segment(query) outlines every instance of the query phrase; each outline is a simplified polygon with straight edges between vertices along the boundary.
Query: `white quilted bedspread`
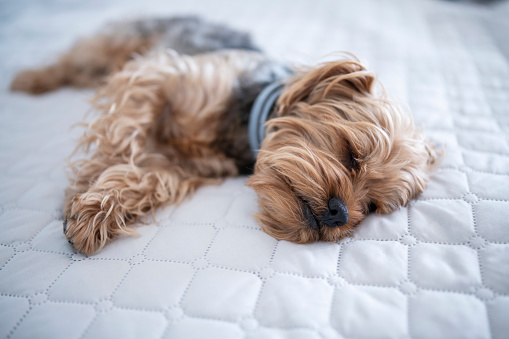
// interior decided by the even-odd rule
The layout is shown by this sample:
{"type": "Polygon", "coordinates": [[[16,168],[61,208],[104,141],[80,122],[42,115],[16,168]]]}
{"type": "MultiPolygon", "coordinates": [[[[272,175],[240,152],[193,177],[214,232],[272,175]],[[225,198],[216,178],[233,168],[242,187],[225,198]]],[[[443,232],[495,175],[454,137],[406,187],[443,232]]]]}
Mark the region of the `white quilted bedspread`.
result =
{"type": "Polygon", "coordinates": [[[508,338],[509,326],[509,3],[501,2],[489,6],[443,1],[410,1],[258,0],[253,2],[217,0],[178,1],[174,0],[3,1],[0,9],[0,338],[463,338],[508,338]],[[119,239],[91,258],[76,253],[65,240],[62,231],[62,206],[66,160],[81,129],[72,127],[86,112],[91,91],[66,89],[38,97],[8,92],[8,84],[17,70],[50,62],[79,36],[87,35],[111,19],[195,13],[251,31],[259,45],[274,57],[299,64],[313,64],[332,51],[353,51],[380,75],[390,93],[411,108],[417,122],[435,142],[446,147],[446,155],[426,192],[410,205],[390,215],[368,217],[353,236],[336,243],[301,245],[275,240],[262,232],[252,215],[257,209],[255,193],[244,185],[245,178],[229,179],[221,186],[204,188],[179,207],[160,208],[153,223],[139,228],[140,237],[119,239]]]}

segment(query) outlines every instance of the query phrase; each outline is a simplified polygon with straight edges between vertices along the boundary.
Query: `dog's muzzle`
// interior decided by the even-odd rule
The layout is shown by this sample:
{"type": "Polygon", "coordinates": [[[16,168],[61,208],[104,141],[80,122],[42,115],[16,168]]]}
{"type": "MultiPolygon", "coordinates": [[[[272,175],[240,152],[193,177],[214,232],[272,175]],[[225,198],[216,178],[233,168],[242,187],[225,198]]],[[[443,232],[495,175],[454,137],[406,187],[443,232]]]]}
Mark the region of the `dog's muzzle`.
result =
{"type": "Polygon", "coordinates": [[[304,202],[304,214],[306,221],[308,227],[314,230],[319,230],[320,225],[325,225],[328,227],[339,227],[344,225],[348,222],[349,218],[348,208],[345,203],[341,198],[337,197],[332,197],[328,203],[328,210],[324,214],[320,221],[317,220],[313,214],[309,206],[304,202]]]}

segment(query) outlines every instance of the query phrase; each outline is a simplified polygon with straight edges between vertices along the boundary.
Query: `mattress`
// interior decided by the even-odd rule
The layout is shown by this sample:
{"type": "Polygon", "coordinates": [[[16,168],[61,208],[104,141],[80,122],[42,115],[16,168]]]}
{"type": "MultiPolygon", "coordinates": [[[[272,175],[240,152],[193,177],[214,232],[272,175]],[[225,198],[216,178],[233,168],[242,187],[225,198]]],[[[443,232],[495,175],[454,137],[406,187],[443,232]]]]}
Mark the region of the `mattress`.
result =
{"type": "Polygon", "coordinates": [[[236,2],[225,1],[99,0],[85,1],[1,1],[0,7],[0,338],[448,338],[506,338],[509,332],[509,42],[508,2],[482,4],[449,1],[303,0],[236,2]],[[445,149],[445,155],[427,190],[408,205],[389,215],[370,215],[351,237],[332,243],[300,245],[274,239],[264,233],[252,215],[257,211],[256,194],[245,185],[246,177],[228,179],[221,185],[201,188],[181,205],[158,208],[155,219],[138,228],[140,237],[120,238],[89,258],[74,251],[62,235],[62,204],[67,160],[82,129],[75,126],[89,109],[90,90],[63,89],[40,97],[8,92],[9,83],[16,71],[50,62],[77,38],[91,33],[107,21],[129,18],[191,13],[250,31],[260,47],[275,58],[298,66],[335,58],[338,51],[352,51],[376,72],[394,98],[413,111],[415,121],[436,144],[445,149]]]}

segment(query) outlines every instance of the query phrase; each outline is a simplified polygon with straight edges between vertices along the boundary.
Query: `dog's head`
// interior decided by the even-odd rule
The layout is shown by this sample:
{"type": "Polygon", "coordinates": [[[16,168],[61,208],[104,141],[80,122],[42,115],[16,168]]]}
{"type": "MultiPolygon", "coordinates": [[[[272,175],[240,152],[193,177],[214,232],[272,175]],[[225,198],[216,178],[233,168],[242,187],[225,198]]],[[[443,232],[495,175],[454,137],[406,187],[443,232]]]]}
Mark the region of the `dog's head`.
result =
{"type": "Polygon", "coordinates": [[[369,212],[376,209],[377,213],[388,213],[406,204],[427,186],[429,170],[436,160],[436,153],[432,146],[414,126],[411,116],[389,101],[382,90],[376,94],[374,75],[366,70],[357,60],[343,60],[324,64],[318,68],[301,73],[293,78],[285,87],[276,105],[276,117],[267,122],[267,134],[258,156],[254,174],[247,183],[258,193],[260,210],[257,217],[265,231],[276,238],[299,243],[307,243],[319,240],[336,241],[352,232],[353,228],[363,220],[369,212]]]}

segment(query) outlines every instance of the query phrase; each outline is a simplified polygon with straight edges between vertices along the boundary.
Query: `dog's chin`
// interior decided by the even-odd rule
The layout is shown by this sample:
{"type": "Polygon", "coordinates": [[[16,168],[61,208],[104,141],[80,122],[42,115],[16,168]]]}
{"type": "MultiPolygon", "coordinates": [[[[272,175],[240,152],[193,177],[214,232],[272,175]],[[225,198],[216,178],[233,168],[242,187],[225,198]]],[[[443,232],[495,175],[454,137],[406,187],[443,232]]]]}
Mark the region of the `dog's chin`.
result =
{"type": "Polygon", "coordinates": [[[319,231],[320,235],[320,240],[330,242],[335,242],[339,241],[344,238],[349,236],[353,233],[355,225],[354,226],[352,222],[347,224],[339,227],[322,226],[319,231]]]}

